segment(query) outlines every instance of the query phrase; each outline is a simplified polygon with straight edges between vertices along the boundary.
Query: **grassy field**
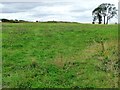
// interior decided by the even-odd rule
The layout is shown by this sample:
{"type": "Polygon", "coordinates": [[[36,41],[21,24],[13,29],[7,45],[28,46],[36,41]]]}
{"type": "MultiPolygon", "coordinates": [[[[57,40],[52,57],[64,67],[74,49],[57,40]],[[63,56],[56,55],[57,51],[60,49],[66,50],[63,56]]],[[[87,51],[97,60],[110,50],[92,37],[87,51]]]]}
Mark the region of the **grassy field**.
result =
{"type": "Polygon", "coordinates": [[[94,25],[90,24],[68,23],[3,23],[2,34],[2,48],[3,76],[3,88],[59,88],[118,88],[118,49],[117,51],[118,43],[118,25],[94,25]]]}

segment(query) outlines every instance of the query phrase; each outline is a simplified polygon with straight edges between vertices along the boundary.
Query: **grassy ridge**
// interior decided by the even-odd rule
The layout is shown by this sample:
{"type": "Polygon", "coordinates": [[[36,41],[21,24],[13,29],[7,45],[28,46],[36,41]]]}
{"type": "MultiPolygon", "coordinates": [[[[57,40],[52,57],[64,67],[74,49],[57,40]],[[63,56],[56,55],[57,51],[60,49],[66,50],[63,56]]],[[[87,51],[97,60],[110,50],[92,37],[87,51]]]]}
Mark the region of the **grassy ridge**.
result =
{"type": "Polygon", "coordinates": [[[118,66],[117,59],[117,42],[118,32],[117,25],[92,25],[88,24],[66,23],[15,23],[3,23],[2,38],[2,48],[3,70],[3,87],[26,87],[24,88],[30,87],[39,88],[37,87],[58,88],[86,88],[84,87],[92,88],[96,88],[104,87],[102,88],[111,87],[118,87],[118,80],[117,64],[118,66]]]}

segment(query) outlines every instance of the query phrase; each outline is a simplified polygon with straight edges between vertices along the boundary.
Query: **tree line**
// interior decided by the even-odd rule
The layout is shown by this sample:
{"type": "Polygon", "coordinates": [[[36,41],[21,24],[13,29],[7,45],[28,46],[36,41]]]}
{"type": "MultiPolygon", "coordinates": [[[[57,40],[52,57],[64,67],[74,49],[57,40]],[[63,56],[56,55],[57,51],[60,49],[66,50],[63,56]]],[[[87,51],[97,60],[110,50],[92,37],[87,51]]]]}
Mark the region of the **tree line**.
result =
{"type": "MultiPolygon", "coordinates": [[[[17,20],[16,18],[15,20],[9,20],[9,19],[0,19],[1,22],[8,22],[8,23],[24,23],[24,22],[30,22],[30,21],[25,21],[25,20],[17,20]]],[[[67,21],[55,21],[53,20],[53,21],[45,21],[44,22],[43,21],[41,22],[41,21],[36,21],[36,22],[40,22],[40,23],[77,23],[77,22],[67,22],[67,21]]],[[[31,22],[32,22],[32,21],[31,22]]]]}
{"type": "Polygon", "coordinates": [[[5,22],[12,23],[19,23],[28,22],[30,21],[20,20],[16,20],[18,19],[13,20],[5,19],[0,19],[1,22],[5,22]]]}

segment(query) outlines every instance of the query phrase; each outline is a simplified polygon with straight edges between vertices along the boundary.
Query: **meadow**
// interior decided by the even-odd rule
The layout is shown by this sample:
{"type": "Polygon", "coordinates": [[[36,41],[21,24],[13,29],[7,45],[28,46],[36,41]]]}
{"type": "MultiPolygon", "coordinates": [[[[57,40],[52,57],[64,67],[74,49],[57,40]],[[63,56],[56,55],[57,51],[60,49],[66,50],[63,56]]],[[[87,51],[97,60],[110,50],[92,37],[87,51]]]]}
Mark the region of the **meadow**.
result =
{"type": "Polygon", "coordinates": [[[118,30],[118,25],[106,25],[90,24],[70,23],[2,23],[2,64],[3,62],[2,69],[2,80],[3,88],[117,88],[118,86],[118,30]]]}

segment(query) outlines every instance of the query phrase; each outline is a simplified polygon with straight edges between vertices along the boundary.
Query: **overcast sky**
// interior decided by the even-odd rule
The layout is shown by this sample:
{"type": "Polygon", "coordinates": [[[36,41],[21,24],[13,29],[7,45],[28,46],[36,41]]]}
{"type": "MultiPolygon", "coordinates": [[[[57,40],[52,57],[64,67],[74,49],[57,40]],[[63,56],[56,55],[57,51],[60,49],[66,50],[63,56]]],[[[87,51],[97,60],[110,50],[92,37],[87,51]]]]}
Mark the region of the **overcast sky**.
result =
{"type": "MultiPolygon", "coordinates": [[[[110,3],[115,4],[115,5],[118,9],[118,0],[39,0],[39,2],[22,2],[24,3],[18,2],[15,3],[11,2],[1,2],[0,5],[0,18],[15,19],[23,20],[34,21],[38,20],[39,21],[48,21],[52,20],[63,21],[80,22],[85,23],[91,23],[92,21],[92,16],[91,14],[93,9],[95,8],[102,3],[110,3]]],[[[110,22],[117,22],[118,20],[116,18],[112,18],[110,22]]]]}

